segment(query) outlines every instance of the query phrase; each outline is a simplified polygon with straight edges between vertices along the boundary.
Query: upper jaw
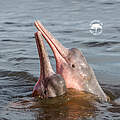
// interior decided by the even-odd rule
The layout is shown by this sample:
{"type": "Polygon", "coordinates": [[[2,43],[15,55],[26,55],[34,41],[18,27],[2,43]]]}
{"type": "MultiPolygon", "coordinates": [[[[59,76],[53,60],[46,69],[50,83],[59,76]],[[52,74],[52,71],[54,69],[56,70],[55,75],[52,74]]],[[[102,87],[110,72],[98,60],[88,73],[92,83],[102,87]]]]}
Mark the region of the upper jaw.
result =
{"type": "Polygon", "coordinates": [[[48,32],[40,22],[41,21],[35,21],[35,23],[34,23],[37,28],[41,33],[46,40],[50,46],[55,56],[57,62],[58,59],[60,61],[61,60],[65,62],[66,61],[67,62],[66,56],[68,55],[69,51],[68,49],[63,46],[60,42],[53,37],[54,36],[49,33],[51,32],[48,32]]]}

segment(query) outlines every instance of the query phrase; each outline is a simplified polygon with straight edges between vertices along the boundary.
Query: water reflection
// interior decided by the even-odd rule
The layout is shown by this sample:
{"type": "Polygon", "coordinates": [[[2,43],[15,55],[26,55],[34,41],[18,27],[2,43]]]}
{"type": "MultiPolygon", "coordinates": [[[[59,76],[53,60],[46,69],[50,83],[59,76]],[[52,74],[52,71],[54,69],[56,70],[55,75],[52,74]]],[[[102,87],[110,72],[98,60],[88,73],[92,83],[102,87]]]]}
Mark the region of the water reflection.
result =
{"type": "Polygon", "coordinates": [[[119,102],[119,85],[116,86],[104,85],[104,89],[107,94],[111,99],[112,100],[108,103],[100,102],[97,97],[96,97],[91,94],[83,92],[79,92],[75,90],[71,89],[68,90],[67,93],[62,96],[54,98],[52,98],[41,100],[38,98],[32,98],[31,96],[33,87],[37,78],[34,77],[30,74],[26,72],[17,72],[3,71],[5,72],[0,72],[0,77],[4,78],[4,80],[8,80],[9,81],[7,85],[0,85],[1,93],[0,93],[2,106],[6,106],[4,108],[0,107],[1,111],[3,111],[0,118],[3,119],[11,119],[15,120],[21,117],[24,119],[48,120],[76,120],[91,119],[89,120],[96,119],[103,118],[103,119],[108,117],[105,116],[111,116],[115,114],[118,119],[119,117],[119,107],[120,109],[119,102]],[[107,111],[107,114],[105,114],[105,111],[107,111]]]}
{"type": "Polygon", "coordinates": [[[95,96],[94,96],[91,94],[86,93],[82,92],[80,93],[72,89],[69,89],[67,93],[64,95],[56,98],[52,98],[41,100],[37,98],[35,100],[34,98],[30,99],[27,98],[27,100],[23,99],[19,100],[15,102],[11,102],[9,105],[9,108],[14,109],[18,109],[29,110],[34,112],[35,119],[37,120],[44,119],[48,120],[59,119],[65,120],[67,119],[71,120],[75,120],[79,118],[92,118],[96,116],[96,111],[98,111],[97,108],[96,104],[97,102],[95,96]]]}

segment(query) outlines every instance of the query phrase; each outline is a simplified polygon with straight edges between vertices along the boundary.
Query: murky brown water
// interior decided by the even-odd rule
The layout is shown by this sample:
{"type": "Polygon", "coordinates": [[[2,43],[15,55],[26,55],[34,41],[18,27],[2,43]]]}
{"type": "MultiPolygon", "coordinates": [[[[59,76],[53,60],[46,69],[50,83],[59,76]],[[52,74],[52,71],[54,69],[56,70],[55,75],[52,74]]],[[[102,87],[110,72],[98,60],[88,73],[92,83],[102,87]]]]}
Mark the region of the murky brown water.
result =
{"type": "MultiPolygon", "coordinates": [[[[102,120],[100,119],[109,120],[120,120],[120,0],[110,0],[65,0],[21,0],[2,0],[0,3],[0,120],[82,120],[102,120]],[[111,97],[111,102],[107,103],[101,103],[93,98],[94,97],[86,93],[80,93],[80,94],[69,91],[66,95],[56,98],[42,101],[32,98],[31,95],[33,87],[39,76],[39,60],[38,56],[35,42],[34,37],[34,33],[36,30],[33,24],[36,19],[40,20],[46,27],[62,44],[69,48],[75,47],[80,49],[84,54],[87,59],[88,63],[92,66],[96,74],[96,76],[105,92],[111,97]],[[93,36],[89,31],[89,26],[90,22],[95,19],[100,20],[103,24],[103,33],[98,36],[93,36]]],[[[55,61],[52,53],[48,45],[46,45],[49,52],[51,62],[55,70],[55,61]]]]}

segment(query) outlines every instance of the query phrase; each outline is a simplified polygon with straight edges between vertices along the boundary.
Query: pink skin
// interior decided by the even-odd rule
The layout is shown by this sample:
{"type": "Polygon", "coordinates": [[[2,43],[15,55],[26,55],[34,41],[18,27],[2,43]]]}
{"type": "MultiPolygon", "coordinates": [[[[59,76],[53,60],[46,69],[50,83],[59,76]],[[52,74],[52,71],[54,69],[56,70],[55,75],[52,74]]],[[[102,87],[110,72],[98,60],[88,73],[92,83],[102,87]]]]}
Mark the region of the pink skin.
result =
{"type": "Polygon", "coordinates": [[[78,49],[74,48],[70,49],[66,48],[57,40],[50,34],[38,20],[37,22],[36,20],[35,25],[37,28],[41,33],[51,48],[54,54],[56,61],[56,69],[57,73],[61,75],[64,78],[66,85],[67,88],[73,88],[80,91],[84,91],[89,92],[97,96],[102,99],[102,100],[107,101],[108,98],[100,86],[91,67],[88,64],[85,58],[82,53],[78,49]]]}
{"type": "Polygon", "coordinates": [[[50,61],[46,50],[45,47],[43,40],[43,38],[40,32],[39,31],[35,33],[35,37],[38,50],[38,52],[40,59],[40,77],[38,81],[37,82],[34,87],[32,96],[40,96],[38,97],[42,98],[54,97],[62,95],[66,92],[66,88],[64,79],[60,76],[62,75],[57,74],[54,72],[50,63],[50,61]]]}

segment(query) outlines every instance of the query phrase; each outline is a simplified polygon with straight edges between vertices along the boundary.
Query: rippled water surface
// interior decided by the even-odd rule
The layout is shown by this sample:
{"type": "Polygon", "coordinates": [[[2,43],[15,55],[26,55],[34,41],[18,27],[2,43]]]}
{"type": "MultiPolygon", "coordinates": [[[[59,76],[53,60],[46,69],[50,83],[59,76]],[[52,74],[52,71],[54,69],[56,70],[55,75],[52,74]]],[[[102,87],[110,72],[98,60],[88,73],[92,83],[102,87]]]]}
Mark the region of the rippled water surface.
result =
{"type": "MultiPolygon", "coordinates": [[[[52,0],[1,0],[0,3],[0,120],[82,120],[94,120],[92,119],[99,120],[103,119],[106,120],[120,120],[120,1],[118,0],[52,0]],[[111,97],[111,102],[107,103],[101,103],[97,101],[91,96],[87,94],[77,94],[70,91],[66,95],[56,98],[42,101],[32,98],[31,95],[33,87],[39,76],[39,60],[38,56],[35,42],[34,38],[34,34],[36,30],[34,26],[34,20],[39,19],[50,32],[65,46],[69,48],[75,47],[81,50],[86,58],[88,62],[93,68],[95,72],[97,78],[105,92],[111,97]],[[91,21],[96,19],[99,20],[103,23],[103,33],[98,36],[93,36],[89,31],[89,25],[91,21]]],[[[50,59],[52,64],[55,70],[55,61],[52,53],[48,45],[46,45],[49,52],[50,59]]]]}

